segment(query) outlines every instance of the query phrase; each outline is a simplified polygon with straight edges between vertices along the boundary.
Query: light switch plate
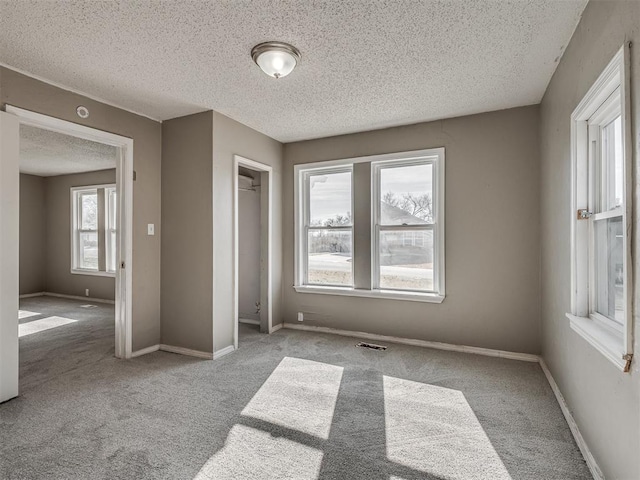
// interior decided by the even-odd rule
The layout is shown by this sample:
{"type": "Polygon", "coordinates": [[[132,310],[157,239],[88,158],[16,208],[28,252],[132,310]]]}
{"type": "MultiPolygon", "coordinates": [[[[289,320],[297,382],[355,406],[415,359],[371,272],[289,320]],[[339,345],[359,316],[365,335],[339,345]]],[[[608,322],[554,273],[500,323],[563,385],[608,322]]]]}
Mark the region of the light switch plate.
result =
{"type": "Polygon", "coordinates": [[[153,224],[148,224],[148,235],[151,236],[155,235],[155,225],[153,224]]]}

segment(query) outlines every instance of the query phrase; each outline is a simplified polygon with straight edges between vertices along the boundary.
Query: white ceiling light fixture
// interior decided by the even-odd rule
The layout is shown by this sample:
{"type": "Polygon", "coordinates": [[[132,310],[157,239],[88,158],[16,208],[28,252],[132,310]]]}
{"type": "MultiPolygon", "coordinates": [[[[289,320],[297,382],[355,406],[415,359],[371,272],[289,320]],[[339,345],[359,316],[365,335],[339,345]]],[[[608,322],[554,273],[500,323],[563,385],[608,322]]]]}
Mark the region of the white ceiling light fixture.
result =
{"type": "Polygon", "coordinates": [[[251,52],[252,59],[266,74],[277,79],[284,77],[291,73],[300,60],[301,56],[299,50],[293,46],[289,44],[281,42],[270,41],[256,45],[251,52]]]}

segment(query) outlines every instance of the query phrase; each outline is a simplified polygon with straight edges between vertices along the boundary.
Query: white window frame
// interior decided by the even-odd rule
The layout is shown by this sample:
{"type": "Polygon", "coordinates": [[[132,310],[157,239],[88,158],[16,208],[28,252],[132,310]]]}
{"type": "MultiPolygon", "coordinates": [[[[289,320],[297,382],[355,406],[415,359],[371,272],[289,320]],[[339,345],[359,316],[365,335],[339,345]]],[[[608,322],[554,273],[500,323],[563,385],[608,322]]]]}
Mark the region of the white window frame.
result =
{"type": "Polygon", "coordinates": [[[300,238],[301,248],[304,253],[302,257],[302,284],[309,286],[325,287],[352,288],[354,280],[354,261],[351,262],[351,272],[352,286],[347,286],[340,284],[317,284],[309,283],[308,278],[308,243],[309,233],[314,230],[326,230],[347,231],[351,232],[351,250],[353,256],[353,212],[354,198],[353,200],[354,186],[353,169],[352,165],[345,165],[332,167],[309,169],[303,171],[301,175],[301,181],[304,182],[302,201],[303,210],[302,215],[302,223],[304,231],[300,238]],[[351,199],[350,210],[352,217],[352,221],[351,225],[345,226],[310,226],[310,177],[315,175],[326,174],[351,173],[351,199]]]}
{"type": "Polygon", "coordinates": [[[116,186],[114,185],[111,187],[106,187],[105,190],[105,268],[107,273],[115,274],[117,269],[117,227],[118,203],[116,186]],[[116,195],[116,205],[115,209],[116,221],[114,225],[111,225],[110,219],[111,211],[111,207],[109,201],[110,194],[116,195]],[[114,263],[114,269],[109,269],[109,259],[113,257],[114,263]],[[112,234],[115,235],[115,243],[111,244],[111,238],[112,234]]]}
{"type": "Polygon", "coordinates": [[[109,242],[106,213],[107,209],[106,203],[107,199],[107,191],[112,190],[116,191],[116,184],[102,184],[100,185],[90,185],[70,188],[71,214],[71,220],[70,224],[71,230],[71,265],[70,272],[75,275],[83,275],[98,276],[115,277],[116,271],[105,271],[82,268],[79,267],[80,251],[80,234],[88,232],[96,232],[99,236],[100,228],[99,224],[97,230],[83,230],[79,228],[81,221],[80,215],[81,211],[79,203],[83,192],[91,192],[103,189],[105,197],[103,200],[105,207],[103,218],[105,222],[104,234],[105,258],[106,262],[106,250],[109,242]]]}
{"type": "Polygon", "coordinates": [[[633,319],[632,300],[633,284],[631,252],[632,218],[632,155],[629,86],[630,88],[628,43],[620,49],[573,112],[571,120],[572,192],[571,225],[571,312],[567,314],[572,329],[580,335],[622,371],[628,372],[633,352],[633,319]],[[621,215],[623,220],[623,262],[624,280],[623,293],[624,319],[622,325],[595,311],[596,288],[594,270],[594,222],[610,217],[621,215]],[[624,160],[623,205],[613,211],[591,214],[596,200],[595,167],[598,163],[601,150],[599,144],[601,125],[617,115],[618,110],[621,115],[621,124],[624,160]],[[579,210],[586,210],[587,219],[579,219],[579,210]],[[619,110],[615,104],[615,95],[619,95],[619,110]],[[592,142],[595,134],[597,134],[595,148],[592,142]]]}
{"type": "MultiPolygon", "coordinates": [[[[443,303],[445,295],[445,151],[444,147],[430,149],[318,162],[294,165],[294,223],[295,245],[294,290],[299,293],[325,294],[413,301],[432,303],[443,303]],[[426,160],[434,163],[433,180],[434,221],[437,221],[439,227],[434,236],[434,271],[434,280],[438,286],[436,292],[380,289],[376,288],[368,289],[338,286],[311,285],[305,284],[306,277],[306,240],[307,236],[305,212],[307,211],[306,200],[308,188],[305,182],[307,172],[318,172],[325,168],[328,173],[344,167],[352,168],[355,163],[370,163],[372,172],[371,179],[371,255],[371,283],[374,288],[377,276],[374,271],[377,256],[374,217],[374,212],[377,195],[373,172],[376,164],[388,162],[422,162],[426,160]]],[[[355,191],[355,180],[352,173],[352,217],[355,191]]],[[[353,249],[354,261],[357,254],[354,244],[353,249]]]]}
{"type": "Polygon", "coordinates": [[[397,291],[439,296],[444,297],[444,197],[444,152],[441,154],[407,158],[400,154],[394,159],[372,162],[372,230],[371,234],[372,242],[372,284],[374,290],[389,293],[397,291]],[[380,233],[384,231],[403,231],[412,233],[412,244],[415,245],[415,235],[419,232],[433,231],[433,290],[385,289],[380,289],[380,247],[379,243],[380,233]],[[382,196],[381,187],[381,171],[386,168],[395,168],[419,165],[432,165],[432,190],[433,222],[426,224],[402,225],[382,225],[380,208],[382,196]]]}

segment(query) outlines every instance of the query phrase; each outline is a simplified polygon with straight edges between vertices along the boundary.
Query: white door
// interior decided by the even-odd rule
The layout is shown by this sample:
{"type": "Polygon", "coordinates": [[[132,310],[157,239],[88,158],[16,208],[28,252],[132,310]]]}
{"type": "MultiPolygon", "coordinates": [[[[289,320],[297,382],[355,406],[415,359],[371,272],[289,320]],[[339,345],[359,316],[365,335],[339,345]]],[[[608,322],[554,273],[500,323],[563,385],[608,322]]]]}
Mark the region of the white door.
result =
{"type": "Polygon", "coordinates": [[[17,117],[0,111],[0,403],[18,396],[18,313],[19,283],[19,122],[17,117]]]}

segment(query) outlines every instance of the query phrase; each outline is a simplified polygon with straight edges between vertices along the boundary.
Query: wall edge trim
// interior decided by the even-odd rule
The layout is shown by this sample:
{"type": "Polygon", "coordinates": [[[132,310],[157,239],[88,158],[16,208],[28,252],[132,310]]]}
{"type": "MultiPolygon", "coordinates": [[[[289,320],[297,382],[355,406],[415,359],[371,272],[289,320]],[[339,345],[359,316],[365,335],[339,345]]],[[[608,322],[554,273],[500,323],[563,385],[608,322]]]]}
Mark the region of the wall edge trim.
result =
{"type": "Polygon", "coordinates": [[[132,353],[131,357],[133,358],[155,352],[160,350],[160,344],[156,344],[133,352],[132,353]]]}
{"type": "Polygon", "coordinates": [[[115,304],[114,300],[94,298],[92,297],[87,297],[71,295],[55,293],[51,292],[43,292],[43,296],[49,296],[53,297],[69,299],[85,301],[99,303],[111,304],[115,304]]]}
{"type": "Polygon", "coordinates": [[[577,445],[591,473],[595,480],[604,480],[604,476],[602,472],[582,435],[565,399],[544,360],[541,356],[539,362],[541,368],[554,394],[577,445]]]}
{"type": "Polygon", "coordinates": [[[290,329],[334,334],[343,336],[385,341],[393,343],[450,351],[475,354],[537,363],[539,362],[539,356],[534,354],[514,352],[490,349],[486,348],[452,344],[415,339],[382,335],[363,332],[335,329],[323,327],[299,325],[285,322],[283,327],[290,329]]]}
{"type": "Polygon", "coordinates": [[[235,351],[235,349],[234,345],[228,345],[228,346],[221,349],[213,353],[213,359],[216,360],[235,351]]]}
{"type": "Polygon", "coordinates": [[[28,298],[32,298],[37,297],[44,296],[47,294],[44,292],[35,292],[37,293],[23,294],[19,295],[20,300],[21,299],[28,298]]]}
{"type": "Polygon", "coordinates": [[[179,354],[189,356],[206,359],[210,360],[214,358],[214,354],[212,353],[200,351],[195,350],[182,347],[173,346],[164,344],[159,344],[159,350],[171,353],[179,354]]]}
{"type": "Polygon", "coordinates": [[[269,333],[271,334],[274,333],[279,330],[283,328],[284,323],[279,323],[281,324],[274,325],[269,333]]]}

